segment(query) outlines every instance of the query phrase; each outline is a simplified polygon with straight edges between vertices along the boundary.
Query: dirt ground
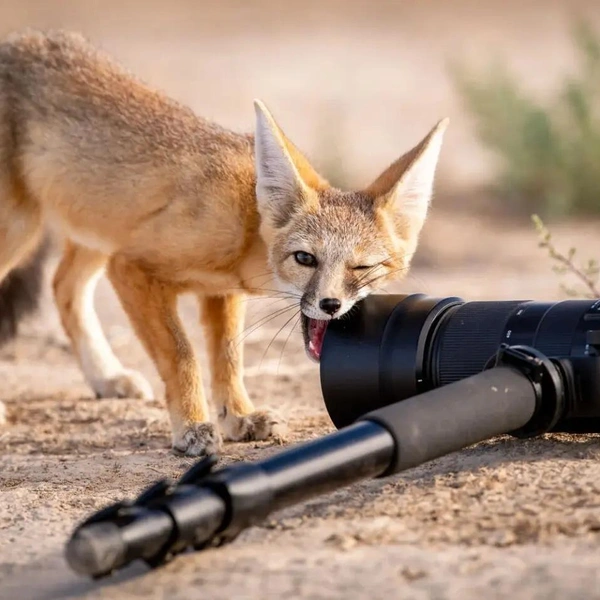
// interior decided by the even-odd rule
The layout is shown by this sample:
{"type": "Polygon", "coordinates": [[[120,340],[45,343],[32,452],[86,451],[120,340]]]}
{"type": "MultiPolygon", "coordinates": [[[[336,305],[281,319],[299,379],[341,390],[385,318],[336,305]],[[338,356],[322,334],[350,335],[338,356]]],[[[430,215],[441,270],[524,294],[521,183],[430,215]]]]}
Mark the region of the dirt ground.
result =
{"type": "MultiPolygon", "coordinates": [[[[600,435],[553,435],[526,442],[503,438],[482,443],[385,480],[365,482],[281,511],[224,548],[184,556],[152,573],[137,565],[104,581],[92,582],[70,573],[61,554],[75,523],[108,503],[135,495],[148,484],[164,476],[177,477],[193,463],[172,454],[160,382],[149,360],[136,341],[108,283],[101,280],[96,303],[110,342],[127,366],[141,370],[154,385],[156,401],[94,400],[72,358],[50,297],[16,342],[0,350],[0,399],[6,403],[8,424],[0,429],[0,600],[83,598],[211,599],[282,598],[525,599],[600,598],[600,435]]],[[[534,88],[546,91],[572,63],[566,18],[583,6],[591,19],[600,20],[597,1],[474,2],[315,2],[199,3],[188,1],[107,2],[7,1],[0,4],[1,29],[58,26],[82,30],[114,52],[148,80],[168,90],[200,112],[235,127],[251,127],[251,99],[259,95],[269,101],[296,141],[313,155],[322,152],[315,125],[324,98],[340,109],[347,137],[338,138],[337,149],[357,180],[372,176],[445,113],[453,120],[441,166],[441,189],[411,275],[390,291],[462,296],[466,299],[561,299],[557,279],[525,218],[517,223],[483,215],[472,198],[466,203],[456,189],[473,189],[489,176],[489,158],[481,151],[444,74],[444,60],[457,54],[484,59],[492,50],[503,53],[534,88]]],[[[299,333],[285,328],[267,347],[285,321],[277,318],[250,334],[246,341],[246,382],[256,404],[277,407],[290,418],[290,444],[314,439],[333,430],[322,403],[318,367],[305,358],[299,333]]],[[[600,256],[599,223],[557,224],[553,229],[560,248],[576,245],[584,258],[600,256]]],[[[267,442],[226,445],[223,461],[260,459],[283,449],[267,442]]],[[[194,302],[184,297],[180,309],[204,363],[204,351],[194,302]]],[[[276,308],[269,300],[249,301],[248,327],[276,308]]]]}
{"type": "MultiPolygon", "coordinates": [[[[189,598],[196,594],[211,598],[278,598],[283,596],[313,598],[505,598],[600,598],[600,435],[553,435],[527,442],[504,438],[486,442],[385,480],[365,482],[281,511],[225,548],[183,556],[159,571],[147,572],[139,565],[95,584],[70,573],[62,557],[64,544],[77,521],[108,503],[134,495],[151,482],[164,476],[178,477],[192,462],[170,454],[168,421],[161,401],[93,400],[69,352],[50,303],[42,314],[30,323],[19,340],[0,354],[0,397],[6,401],[9,422],[0,435],[1,460],[0,489],[0,597],[4,599],[97,598],[189,598]]],[[[461,295],[465,298],[559,298],[556,280],[529,230],[514,230],[507,236],[496,228],[470,223],[471,240],[462,242],[462,260],[440,259],[437,268],[423,266],[390,291],[461,295]],[[494,260],[499,243],[508,243],[515,255],[494,260]],[[477,252],[470,248],[477,238],[488,243],[477,252]]],[[[322,403],[317,367],[305,359],[298,331],[282,330],[265,355],[265,349],[285,321],[278,319],[250,334],[246,341],[247,384],[256,403],[278,407],[290,417],[291,443],[309,440],[333,430],[322,403]]],[[[131,333],[110,286],[102,280],[96,302],[111,343],[125,362],[150,377],[159,398],[162,390],[152,366],[131,333]]],[[[558,228],[557,243],[567,246],[576,240],[583,252],[596,256],[600,249],[593,227],[558,228]]],[[[262,458],[283,448],[267,443],[227,444],[222,461],[262,458]]],[[[191,297],[182,299],[181,310],[204,362],[202,341],[191,297]]],[[[442,252],[435,244],[450,234],[442,217],[430,224],[426,253],[442,252]]],[[[249,302],[248,327],[269,313],[269,299],[249,302]]],[[[453,219],[451,229],[470,226],[453,219]]]]}

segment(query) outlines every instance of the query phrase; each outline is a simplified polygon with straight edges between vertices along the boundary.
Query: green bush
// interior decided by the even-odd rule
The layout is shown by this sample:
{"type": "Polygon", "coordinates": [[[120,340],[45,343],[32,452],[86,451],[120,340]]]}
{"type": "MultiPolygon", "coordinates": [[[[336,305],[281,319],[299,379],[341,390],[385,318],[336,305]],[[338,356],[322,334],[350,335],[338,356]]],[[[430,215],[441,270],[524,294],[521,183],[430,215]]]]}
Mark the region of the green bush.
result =
{"type": "Polygon", "coordinates": [[[545,217],[600,214],[600,36],[585,23],[579,21],[573,29],[573,38],[579,57],[577,72],[566,76],[555,96],[545,102],[532,98],[505,65],[496,60],[483,75],[476,76],[462,65],[454,64],[449,68],[457,90],[470,114],[474,117],[476,132],[482,144],[495,153],[500,160],[500,173],[494,185],[495,191],[520,210],[529,213],[535,212],[545,217]]]}

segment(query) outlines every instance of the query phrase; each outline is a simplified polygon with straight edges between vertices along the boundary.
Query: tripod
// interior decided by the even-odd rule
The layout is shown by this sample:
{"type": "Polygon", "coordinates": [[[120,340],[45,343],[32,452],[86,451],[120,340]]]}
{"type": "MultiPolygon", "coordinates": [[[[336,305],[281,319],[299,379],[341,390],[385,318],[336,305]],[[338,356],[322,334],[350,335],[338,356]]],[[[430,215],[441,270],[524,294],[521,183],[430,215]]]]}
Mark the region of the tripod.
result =
{"type": "Polygon", "coordinates": [[[73,571],[93,577],[103,577],[139,558],[153,568],[189,549],[198,550],[231,542],[245,529],[260,522],[271,512],[367,478],[386,477],[480,441],[505,433],[526,437],[550,430],[562,416],[565,408],[565,382],[559,366],[532,347],[511,347],[504,345],[483,372],[365,414],[356,422],[321,439],[293,447],[265,460],[254,463],[240,463],[215,471],[216,458],[208,457],[198,462],[176,483],[161,479],[145,491],[136,500],[119,502],[95,514],[76,529],[66,547],[66,558],[73,571]]]}

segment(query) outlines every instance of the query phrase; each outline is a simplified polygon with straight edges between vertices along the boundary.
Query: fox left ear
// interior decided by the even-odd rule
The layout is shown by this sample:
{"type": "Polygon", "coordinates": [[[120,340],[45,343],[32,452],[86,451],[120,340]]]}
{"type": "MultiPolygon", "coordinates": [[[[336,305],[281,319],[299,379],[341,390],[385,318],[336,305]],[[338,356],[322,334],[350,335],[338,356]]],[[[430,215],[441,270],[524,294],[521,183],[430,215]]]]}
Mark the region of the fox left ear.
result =
{"type": "Polygon", "coordinates": [[[328,186],[327,182],[314,170],[308,161],[293,143],[286,136],[262,101],[256,99],[254,103],[256,118],[255,147],[256,177],[256,190],[259,212],[264,215],[268,215],[277,226],[283,226],[297,207],[316,202],[316,195],[310,193],[328,186]]]}
{"type": "Polygon", "coordinates": [[[392,210],[397,217],[409,226],[411,234],[418,234],[424,224],[433,192],[434,179],[444,134],[449,122],[448,117],[437,123],[421,142],[387,168],[365,191],[381,208],[392,210]]]}

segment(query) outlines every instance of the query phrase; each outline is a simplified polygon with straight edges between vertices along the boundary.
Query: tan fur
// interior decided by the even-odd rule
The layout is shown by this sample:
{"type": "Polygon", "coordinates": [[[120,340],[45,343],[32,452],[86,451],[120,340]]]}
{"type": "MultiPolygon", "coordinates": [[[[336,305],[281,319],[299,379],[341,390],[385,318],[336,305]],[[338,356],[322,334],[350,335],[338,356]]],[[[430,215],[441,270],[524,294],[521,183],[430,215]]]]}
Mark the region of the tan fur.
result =
{"type": "Polygon", "coordinates": [[[285,433],[285,421],[273,411],[255,411],[243,383],[243,347],[235,342],[244,327],[243,295],[268,293],[275,288],[297,296],[306,315],[325,319],[317,305],[322,297],[341,297],[346,309],[374,287],[358,288],[358,266],[375,262],[380,283],[408,268],[423,221],[406,216],[390,198],[391,189],[428,145],[427,138],[399,173],[397,169],[363,192],[344,192],[331,188],[283,133],[262,102],[255,103],[261,136],[234,133],[197,116],[188,109],[142,83],[76,34],[30,32],[14,36],[0,46],[0,280],[38,244],[44,224],[59,230],[66,238],[63,257],[54,279],[55,298],[66,333],[89,384],[100,397],[150,397],[153,391],[142,376],[125,368],[110,349],[93,307],[93,289],[104,268],[132,325],[164,381],[175,449],[192,456],[217,451],[222,435],[209,421],[209,411],[196,358],[177,313],[177,295],[188,291],[198,295],[207,342],[211,375],[211,395],[225,439],[239,440],[261,439],[285,433]],[[278,142],[265,150],[283,155],[268,181],[263,180],[271,164],[260,146],[272,133],[278,142]],[[290,256],[301,249],[321,256],[316,272],[296,263],[290,256]],[[282,173],[294,177],[282,197],[276,188],[282,173]]]}

